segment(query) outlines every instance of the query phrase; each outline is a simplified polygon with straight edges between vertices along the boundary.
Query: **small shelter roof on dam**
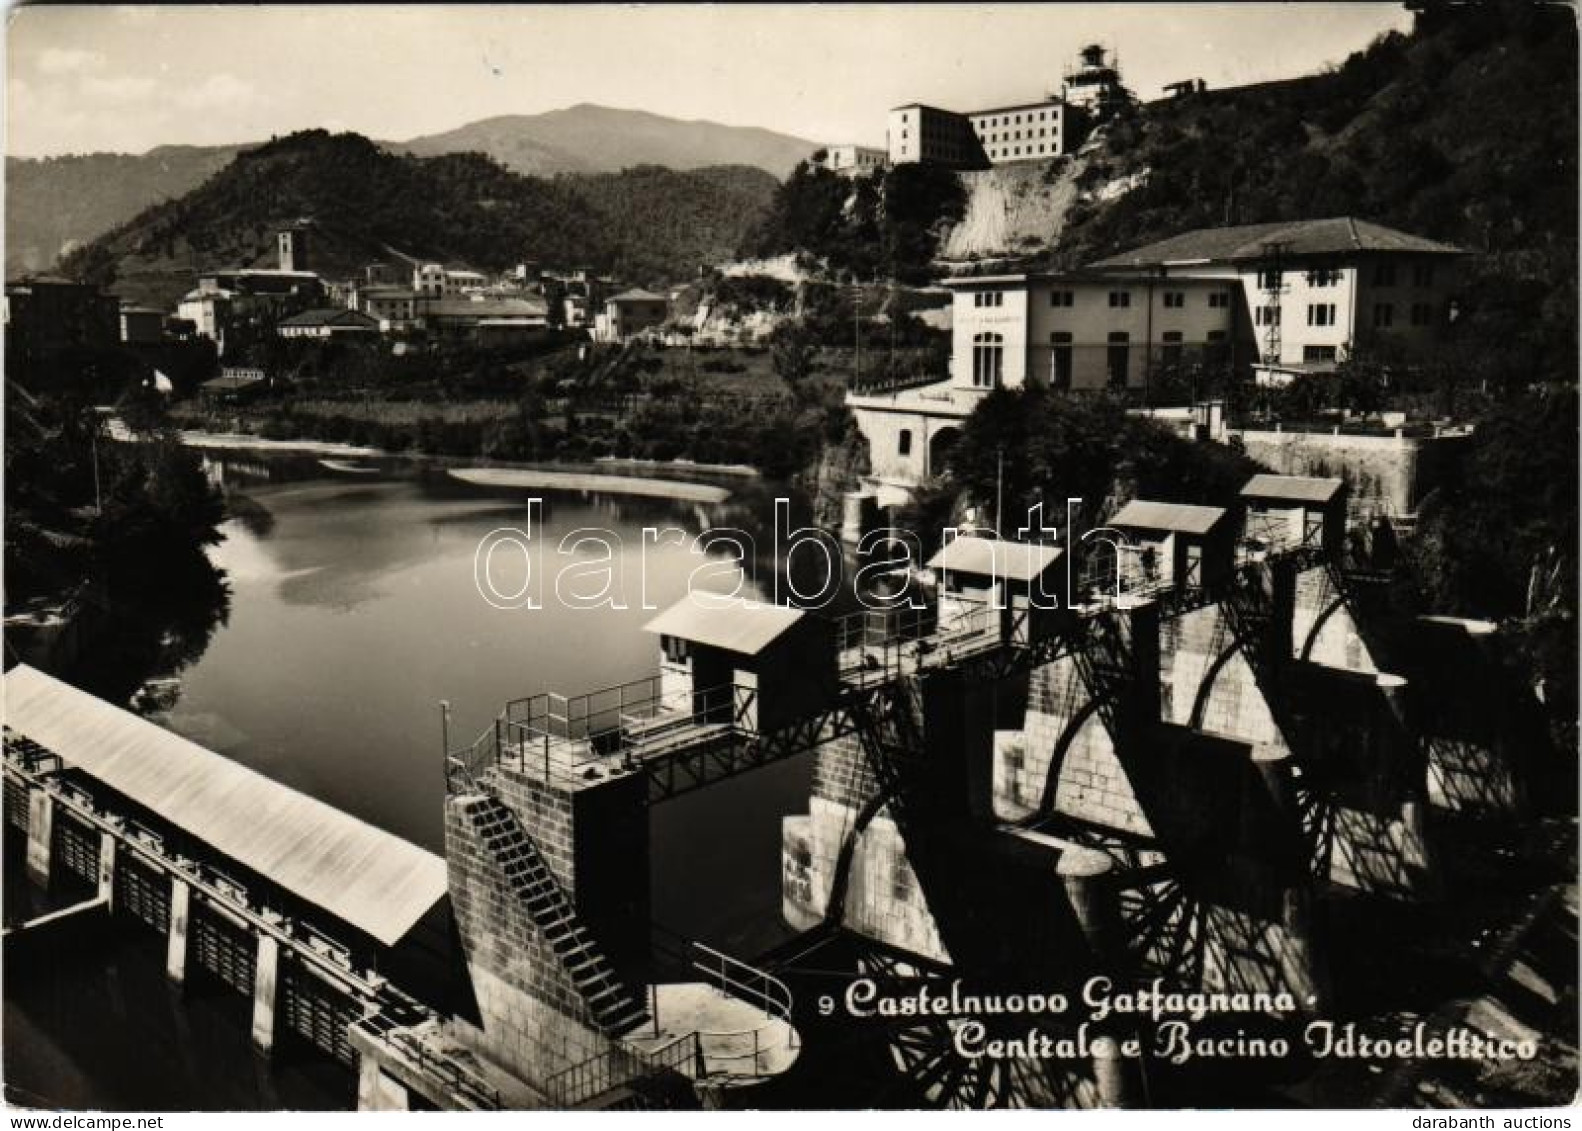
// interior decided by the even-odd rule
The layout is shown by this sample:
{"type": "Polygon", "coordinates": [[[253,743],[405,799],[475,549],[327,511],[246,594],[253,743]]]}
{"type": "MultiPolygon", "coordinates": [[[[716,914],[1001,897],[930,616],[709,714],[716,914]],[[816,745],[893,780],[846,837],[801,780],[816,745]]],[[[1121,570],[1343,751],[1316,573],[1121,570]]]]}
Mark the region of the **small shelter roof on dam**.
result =
{"type": "Polygon", "coordinates": [[[1012,542],[978,537],[965,536],[951,539],[927,563],[929,568],[959,573],[996,577],[1019,581],[1029,581],[1043,573],[1062,556],[1062,549],[1050,545],[1012,542]]]}
{"type": "Polygon", "coordinates": [[[1120,528],[1136,528],[1177,533],[1206,534],[1225,517],[1227,512],[1221,508],[1197,505],[1139,500],[1133,500],[1121,508],[1109,521],[1109,525],[1120,528]]]}
{"type": "Polygon", "coordinates": [[[794,608],[705,593],[690,594],[656,617],[645,626],[646,631],[679,638],[742,655],[756,655],[802,619],[805,613],[794,608]]]}
{"type": "Polygon", "coordinates": [[[385,944],[394,945],[447,891],[447,869],[443,858],[26,665],[18,665],[4,679],[4,724],[59,755],[66,763],[157,814],[222,853],[385,944]]]}
{"type": "Polygon", "coordinates": [[[1345,485],[1340,478],[1329,478],[1267,474],[1259,474],[1252,477],[1240,492],[1242,497],[1264,500],[1287,500],[1295,502],[1328,503],[1345,485]]]}

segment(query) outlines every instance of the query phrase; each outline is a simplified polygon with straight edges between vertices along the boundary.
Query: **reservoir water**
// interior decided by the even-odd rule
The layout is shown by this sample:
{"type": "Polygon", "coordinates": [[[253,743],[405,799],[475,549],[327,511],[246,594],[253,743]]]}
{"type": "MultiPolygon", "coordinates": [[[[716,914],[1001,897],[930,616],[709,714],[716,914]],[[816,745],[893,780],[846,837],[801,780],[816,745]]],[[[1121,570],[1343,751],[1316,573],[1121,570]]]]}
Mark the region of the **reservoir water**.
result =
{"type": "MultiPolygon", "coordinates": [[[[644,527],[673,527],[694,534],[706,524],[767,529],[771,493],[756,485],[724,504],[475,486],[411,464],[379,461],[373,474],[303,456],[211,454],[211,471],[245,499],[210,554],[230,589],[220,623],[184,627],[187,652],[149,671],[134,670],[144,660],[106,655],[83,682],[108,695],[138,688],[134,700],[159,723],[260,772],[441,853],[444,789],[440,700],[450,702],[449,742],[456,747],[481,733],[508,699],[545,691],[580,693],[655,673],[659,642],[642,625],[677,599],[707,558],[668,539],[644,546],[644,527]],[[478,544],[494,529],[527,527],[529,495],[544,499],[533,535],[553,549],[573,530],[598,528],[619,537],[615,569],[627,608],[494,608],[479,594],[474,575],[478,544]]],[[[247,1063],[245,1023],[229,1038],[191,1042],[191,1025],[207,1032],[219,1007],[203,1003],[175,1009],[164,1003],[158,962],[111,941],[33,968],[6,971],[6,1079],[18,1100],[95,1107],[346,1106],[349,1082],[291,1065],[262,1069],[247,1063]],[[119,1024],[94,1017],[108,978],[117,996],[134,995],[119,1024]],[[162,1066],[148,1067],[147,1049],[185,1049],[162,1066]],[[134,1003],[145,992],[159,999],[147,1009],[134,1003]]],[[[810,762],[805,756],[653,808],[650,841],[653,916],[664,928],[750,956],[788,936],[780,918],[780,818],[806,807],[810,762]]],[[[497,587],[509,592],[522,582],[520,556],[496,555],[497,587]]],[[[547,555],[552,575],[591,554],[547,555]]],[[[702,586],[719,589],[730,581],[717,558],[702,586]]]]}

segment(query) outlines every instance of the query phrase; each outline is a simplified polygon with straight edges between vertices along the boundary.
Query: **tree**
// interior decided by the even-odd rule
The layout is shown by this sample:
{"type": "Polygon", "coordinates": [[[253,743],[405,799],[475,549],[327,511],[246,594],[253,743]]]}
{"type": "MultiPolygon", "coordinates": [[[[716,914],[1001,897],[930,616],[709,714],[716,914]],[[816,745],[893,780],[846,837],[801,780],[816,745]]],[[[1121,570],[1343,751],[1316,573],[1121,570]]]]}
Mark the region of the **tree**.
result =
{"type": "Polygon", "coordinates": [[[800,323],[792,321],[783,323],[774,330],[770,341],[771,361],[775,372],[784,383],[794,391],[798,390],[804,380],[811,372],[817,349],[812,337],[800,323]]]}

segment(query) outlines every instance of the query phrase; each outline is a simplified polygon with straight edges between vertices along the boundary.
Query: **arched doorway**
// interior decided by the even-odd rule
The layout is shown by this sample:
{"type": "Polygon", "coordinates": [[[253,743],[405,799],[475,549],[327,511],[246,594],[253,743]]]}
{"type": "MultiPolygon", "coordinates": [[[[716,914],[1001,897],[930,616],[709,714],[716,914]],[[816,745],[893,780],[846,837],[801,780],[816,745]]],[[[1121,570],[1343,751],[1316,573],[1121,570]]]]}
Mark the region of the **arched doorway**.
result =
{"type": "Polygon", "coordinates": [[[929,439],[928,462],[925,473],[930,476],[938,476],[946,471],[949,457],[960,437],[960,429],[952,426],[945,426],[938,431],[929,439]]]}

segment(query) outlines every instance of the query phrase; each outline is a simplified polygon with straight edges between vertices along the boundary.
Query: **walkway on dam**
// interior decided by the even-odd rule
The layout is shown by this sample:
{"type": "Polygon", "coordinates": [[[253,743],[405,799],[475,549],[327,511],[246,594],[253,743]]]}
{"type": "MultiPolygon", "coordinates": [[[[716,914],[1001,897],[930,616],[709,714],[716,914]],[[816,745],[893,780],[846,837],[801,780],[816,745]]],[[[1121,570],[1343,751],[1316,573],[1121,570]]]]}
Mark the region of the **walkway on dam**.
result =
{"type": "Polygon", "coordinates": [[[307,795],[279,783],[142,718],[23,664],[4,675],[5,728],[62,758],[66,765],[153,813],[220,853],[386,945],[395,945],[447,892],[445,859],[307,795]]]}

